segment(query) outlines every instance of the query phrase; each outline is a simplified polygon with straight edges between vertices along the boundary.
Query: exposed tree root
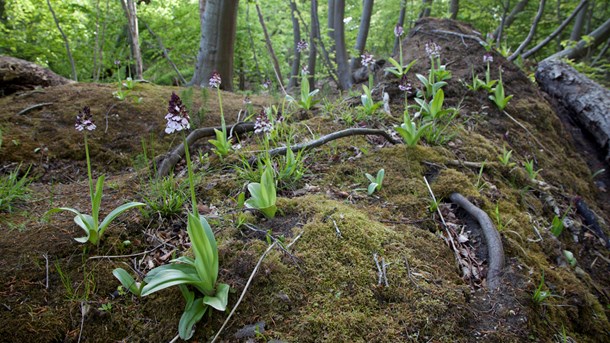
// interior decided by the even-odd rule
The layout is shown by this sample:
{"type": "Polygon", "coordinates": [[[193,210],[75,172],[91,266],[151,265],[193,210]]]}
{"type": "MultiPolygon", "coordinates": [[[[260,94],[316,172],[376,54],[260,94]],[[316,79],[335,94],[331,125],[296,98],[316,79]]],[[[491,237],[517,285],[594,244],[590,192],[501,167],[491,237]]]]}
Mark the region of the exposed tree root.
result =
{"type": "MultiPolygon", "coordinates": [[[[168,175],[170,171],[182,158],[185,152],[184,143],[181,143],[166,156],[160,164],[157,173],[158,178],[168,175]]],[[[210,137],[216,134],[214,130],[221,130],[221,127],[210,127],[193,130],[186,138],[186,141],[190,148],[197,140],[206,137],[210,137]]],[[[238,123],[234,125],[227,127],[227,130],[231,132],[231,134],[239,134],[247,132],[254,131],[254,123],[238,123]]]]}
{"type": "Polygon", "coordinates": [[[30,106],[18,112],[16,115],[22,115],[32,110],[37,108],[42,107],[53,104],[52,102],[44,102],[46,103],[42,103],[30,106]]]}
{"type": "Polygon", "coordinates": [[[461,207],[473,217],[477,220],[481,228],[486,241],[488,252],[488,261],[487,284],[490,290],[495,290],[500,286],[502,271],[503,270],[505,257],[502,242],[499,234],[488,215],[481,209],[474,205],[459,193],[452,193],[450,196],[450,200],[461,207]]]}

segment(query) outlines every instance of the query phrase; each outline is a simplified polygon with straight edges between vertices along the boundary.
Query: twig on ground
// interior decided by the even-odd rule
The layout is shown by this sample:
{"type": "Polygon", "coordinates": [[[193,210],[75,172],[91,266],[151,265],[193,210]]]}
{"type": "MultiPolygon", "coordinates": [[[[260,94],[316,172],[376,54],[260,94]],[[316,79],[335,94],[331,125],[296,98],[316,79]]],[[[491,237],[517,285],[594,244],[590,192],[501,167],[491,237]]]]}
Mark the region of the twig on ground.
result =
{"type": "Polygon", "coordinates": [[[133,257],[147,254],[154,251],[163,246],[167,244],[166,243],[162,243],[153,248],[154,249],[147,250],[143,252],[126,255],[115,255],[97,256],[93,256],[88,258],[88,260],[97,259],[110,258],[108,259],[115,258],[122,258],[133,257]]]}
{"type": "Polygon", "coordinates": [[[415,281],[412,276],[411,269],[410,271],[410,266],[408,262],[408,259],[403,254],[403,259],[404,259],[407,271],[408,276],[410,280],[414,285],[417,288],[421,290],[421,288],[415,281]]]}
{"type": "Polygon", "coordinates": [[[105,131],[103,132],[107,133],[108,127],[108,116],[110,112],[117,104],[118,103],[113,103],[108,109],[105,115],[105,131]]]}
{"type": "Polygon", "coordinates": [[[46,272],[45,285],[45,289],[48,289],[49,287],[49,264],[48,253],[45,252],[42,256],[44,257],[45,261],[46,272]]]}
{"type": "Polygon", "coordinates": [[[26,108],[18,112],[16,115],[22,115],[32,110],[37,108],[42,107],[53,104],[52,102],[45,102],[47,103],[42,103],[33,105],[26,108]]]}
{"type": "Polygon", "coordinates": [[[342,236],[341,231],[340,231],[338,226],[335,220],[334,219],[332,220],[336,231],[337,238],[342,238],[342,236]]]}
{"type": "Polygon", "coordinates": [[[470,202],[465,197],[458,193],[452,193],[449,198],[454,203],[461,207],[475,219],[476,219],[480,226],[486,241],[488,253],[488,261],[487,284],[489,289],[494,290],[500,286],[501,276],[504,265],[504,251],[500,235],[499,234],[488,215],[482,210],[470,202]]]}
{"type": "Polygon", "coordinates": [[[90,304],[89,306],[85,301],[81,302],[81,321],[78,339],[77,343],[80,343],[81,341],[82,334],[84,323],[85,317],[89,310],[90,304]]]}
{"type": "Polygon", "coordinates": [[[474,40],[483,46],[485,46],[486,42],[480,38],[476,36],[472,35],[463,34],[455,32],[443,30],[432,30],[433,33],[439,33],[444,34],[457,36],[463,39],[465,38],[469,39],[474,40]]]}
{"type": "MultiPolygon", "coordinates": [[[[166,156],[160,164],[157,173],[158,178],[168,175],[170,171],[182,158],[185,152],[184,143],[181,143],[166,156]]],[[[215,135],[215,130],[222,130],[222,127],[208,127],[194,130],[186,137],[186,141],[190,148],[197,140],[206,137],[210,137],[215,135]]],[[[254,123],[238,123],[234,125],[226,128],[231,132],[238,134],[254,131],[254,123]]]]}
{"type": "Polygon", "coordinates": [[[300,239],[303,234],[303,232],[300,232],[302,233],[298,233],[300,234],[292,240],[286,247],[286,249],[290,249],[292,246],[294,244],[300,239]]]}
{"type": "Polygon", "coordinates": [[[210,343],[214,343],[222,332],[225,327],[229,321],[244,297],[248,288],[263,260],[266,256],[273,248],[278,243],[275,240],[266,250],[260,257],[258,262],[250,276],[237,302],[219,330],[214,337],[210,343]]]}
{"type": "Polygon", "coordinates": [[[547,150],[543,144],[521,123],[505,111],[501,111],[507,116],[515,123],[527,132],[534,140],[543,150],[547,151],[547,150]]]}

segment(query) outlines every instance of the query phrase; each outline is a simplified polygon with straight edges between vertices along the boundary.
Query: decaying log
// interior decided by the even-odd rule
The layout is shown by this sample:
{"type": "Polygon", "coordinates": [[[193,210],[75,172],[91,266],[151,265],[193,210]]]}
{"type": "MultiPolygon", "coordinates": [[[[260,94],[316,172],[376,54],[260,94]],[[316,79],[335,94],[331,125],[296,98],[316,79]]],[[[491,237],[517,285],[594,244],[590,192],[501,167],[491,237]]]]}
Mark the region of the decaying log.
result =
{"type": "Polygon", "coordinates": [[[33,89],[38,86],[45,87],[61,85],[74,82],[34,63],[4,55],[0,55],[0,96],[7,95],[20,91],[33,89]]]}
{"type": "Polygon", "coordinates": [[[500,285],[502,272],[504,267],[504,261],[505,257],[502,243],[500,235],[487,214],[481,209],[474,205],[459,193],[454,193],[449,196],[451,201],[461,207],[478,222],[486,242],[488,253],[488,261],[487,284],[490,290],[496,290],[500,285]]]}
{"type": "Polygon", "coordinates": [[[610,91],[591,80],[584,75],[579,73],[572,67],[561,61],[554,60],[545,60],[540,63],[536,72],[536,79],[541,88],[552,97],[558,99],[561,104],[567,108],[576,121],[588,132],[592,135],[596,142],[606,155],[606,161],[610,163],[610,91]]]}

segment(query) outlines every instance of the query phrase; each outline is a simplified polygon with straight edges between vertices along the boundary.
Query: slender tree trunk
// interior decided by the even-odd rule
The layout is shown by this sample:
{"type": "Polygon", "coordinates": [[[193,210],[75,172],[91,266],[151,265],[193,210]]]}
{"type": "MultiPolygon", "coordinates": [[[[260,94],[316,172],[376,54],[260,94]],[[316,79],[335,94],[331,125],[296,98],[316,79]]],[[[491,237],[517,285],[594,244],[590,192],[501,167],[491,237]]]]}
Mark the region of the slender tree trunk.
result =
{"type": "Polygon", "coordinates": [[[361,66],[361,56],[363,53],[365,48],[369,30],[370,26],[372,11],[374,3],[374,0],[363,0],[363,7],[359,29],[355,47],[356,52],[356,56],[353,57],[351,63],[351,70],[355,70],[361,66]]]}
{"type": "Polygon", "coordinates": [[[290,0],[291,15],[293,28],[293,49],[294,57],[292,65],[291,73],[288,85],[289,90],[290,89],[298,85],[299,74],[300,68],[300,60],[301,54],[298,48],[298,45],[301,40],[300,30],[300,26],[296,14],[296,3],[294,0],[290,0]]]}
{"type": "Polygon", "coordinates": [[[259,81],[262,81],[263,78],[260,69],[256,52],[256,49],[251,29],[249,17],[250,6],[247,3],[246,10],[246,25],[250,43],[253,55],[253,59],[255,63],[256,72],[258,77],[259,81]]]}
{"type": "Polygon", "coordinates": [[[431,12],[431,8],[433,0],[422,0],[422,10],[420,13],[419,18],[429,17],[431,12]]]}
{"type": "Polygon", "coordinates": [[[585,22],[586,17],[589,3],[588,1],[585,1],[584,9],[580,11],[576,17],[570,36],[570,41],[579,41],[582,36],[582,33],[585,22]]]}
{"type": "Polygon", "coordinates": [[[335,49],[334,43],[335,37],[334,39],[335,23],[335,1],[337,0],[328,0],[328,15],[327,24],[328,34],[331,42],[333,42],[329,48],[330,52],[333,52],[335,49]]]}
{"type": "Polygon", "coordinates": [[[128,26],[131,40],[131,48],[132,56],[134,60],[135,64],[135,79],[139,80],[143,79],[143,66],[141,52],[139,44],[139,34],[136,5],[134,0],[121,0],[122,5],[128,22],[128,26]]]}
{"type": "Polygon", "coordinates": [[[308,78],[310,90],[314,90],[315,86],[316,60],[317,55],[316,36],[319,31],[319,24],[317,12],[318,12],[318,5],[317,0],[311,0],[310,6],[311,28],[309,35],[309,51],[308,64],[309,76],[308,78]]]}
{"type": "MultiPolygon", "coordinates": [[[[557,0],[556,6],[557,24],[560,26],[562,24],[563,20],[561,10],[561,0],[557,0]]],[[[557,51],[561,50],[561,34],[558,34],[556,38],[556,41],[557,51]]]]}
{"type": "Polygon", "coordinates": [[[279,62],[274,51],[270,37],[268,33],[262,13],[258,2],[256,2],[255,5],[260,23],[264,34],[267,48],[273,63],[275,74],[279,84],[282,89],[283,87],[283,79],[280,67],[279,62]]]}
{"type": "Polygon", "coordinates": [[[64,43],[69,61],[71,65],[72,75],[72,77],[74,81],[78,81],[77,73],[74,60],[71,53],[71,49],[70,48],[68,39],[61,27],[58,19],[51,5],[50,0],[47,0],[47,4],[52,15],[55,23],[64,41],[64,43]]]}
{"type": "MultiPolygon", "coordinates": [[[[222,79],[221,88],[232,92],[233,88],[232,82],[233,74],[234,46],[236,31],[237,13],[239,1],[207,0],[201,22],[201,36],[197,62],[193,77],[188,85],[198,85],[202,87],[209,87],[209,79],[212,73],[216,71],[220,74],[222,79]]],[[[204,1],[199,1],[201,6],[204,1]]]]}
{"type": "Polygon", "coordinates": [[[584,7],[587,1],[588,0],[582,0],[580,3],[570,15],[570,16],[563,21],[557,28],[555,31],[554,31],[547,37],[533,48],[525,52],[522,56],[524,59],[529,57],[537,52],[548,43],[562,32],[562,31],[571,21],[584,7]]]}
{"type": "Polygon", "coordinates": [[[98,65],[99,43],[99,29],[100,13],[99,0],[94,0],[95,14],[95,33],[94,31],[95,38],[95,42],[93,52],[93,63],[91,76],[92,76],[94,82],[98,81],[97,75],[98,65]]]}
{"type": "Polygon", "coordinates": [[[110,0],[106,0],[106,10],[104,16],[104,21],[102,25],[102,31],[100,39],[99,54],[99,61],[97,69],[95,75],[95,80],[99,80],[101,75],[101,71],[104,66],[104,55],[105,35],[107,24],[109,8],[109,4],[110,0]]]}
{"type": "Polygon", "coordinates": [[[455,20],[457,18],[459,10],[459,0],[451,0],[450,3],[450,18],[455,20]]]}
{"type": "Polygon", "coordinates": [[[594,49],[599,45],[603,43],[610,38],[610,19],[608,19],[594,31],[587,35],[590,36],[594,39],[590,42],[584,40],[580,40],[573,48],[567,49],[559,52],[546,58],[545,60],[558,59],[563,58],[579,60],[580,59],[588,54],[588,52],[594,49]]]}
{"type": "MultiPolygon", "coordinates": [[[[324,64],[328,70],[329,76],[339,89],[340,85],[338,81],[337,73],[331,60],[329,52],[326,48],[323,40],[321,36],[320,24],[318,15],[317,10],[312,17],[312,22],[316,22],[317,29],[315,33],[316,37],[316,42],[320,49],[322,59],[324,64]]],[[[313,30],[313,24],[312,26],[312,32],[313,30]]],[[[334,40],[334,36],[332,39],[334,40]]]]}
{"type": "Polygon", "coordinates": [[[187,82],[175,64],[171,59],[168,51],[164,45],[161,38],[155,34],[146,22],[142,21],[148,31],[152,37],[156,39],[163,54],[163,55],[177,75],[182,86],[187,84],[187,82]]]}
{"type": "MultiPolygon", "coordinates": [[[[401,3],[401,7],[397,24],[403,26],[404,26],[404,24],[406,12],[407,1],[406,0],[402,0],[401,3]]],[[[394,40],[393,55],[394,55],[398,52],[399,44],[401,44],[401,37],[395,37],[394,40]]]]}
{"type": "Polygon", "coordinates": [[[523,50],[532,40],[537,28],[537,26],[543,14],[546,0],[541,0],[538,11],[536,17],[535,17],[528,35],[513,54],[508,57],[508,61],[513,61],[520,55],[523,50]]]}
{"type": "Polygon", "coordinates": [[[500,26],[499,27],[496,31],[499,33],[494,33],[494,34],[496,38],[496,47],[497,49],[500,45],[503,33],[507,20],[507,13],[510,6],[510,0],[506,0],[504,7],[503,13],[500,26]]]}
{"type": "Polygon", "coordinates": [[[510,7],[510,1],[507,0],[506,4],[504,5],[504,9],[505,13],[503,16],[503,20],[501,24],[494,32],[495,37],[502,37],[502,31],[510,26],[514,21],[520,13],[524,11],[529,1],[530,0],[522,0],[519,2],[517,4],[510,13],[506,17],[506,13],[510,7]]]}
{"type": "Polygon", "coordinates": [[[345,0],[334,0],[335,4],[334,11],[335,36],[336,56],[336,60],[338,68],[338,76],[341,89],[346,90],[350,89],[352,84],[352,80],[348,58],[348,54],[346,48],[344,30],[344,24],[343,20],[345,8],[345,0]]]}

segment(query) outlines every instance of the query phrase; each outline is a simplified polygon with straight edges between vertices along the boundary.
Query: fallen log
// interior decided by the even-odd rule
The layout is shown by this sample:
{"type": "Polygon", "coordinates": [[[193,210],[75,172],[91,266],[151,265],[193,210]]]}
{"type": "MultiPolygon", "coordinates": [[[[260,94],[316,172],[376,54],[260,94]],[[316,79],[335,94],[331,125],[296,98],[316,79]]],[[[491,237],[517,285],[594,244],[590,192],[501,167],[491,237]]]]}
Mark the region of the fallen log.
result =
{"type": "Polygon", "coordinates": [[[565,107],[574,118],[592,137],[606,155],[605,160],[610,163],[610,115],[610,90],[606,89],[577,71],[566,63],[555,59],[540,61],[536,74],[536,79],[541,88],[552,97],[558,100],[561,105],[565,107]]]}
{"type": "Polygon", "coordinates": [[[5,55],[0,55],[0,96],[8,95],[20,91],[33,89],[39,86],[46,87],[61,85],[74,82],[34,63],[5,55]]]}

